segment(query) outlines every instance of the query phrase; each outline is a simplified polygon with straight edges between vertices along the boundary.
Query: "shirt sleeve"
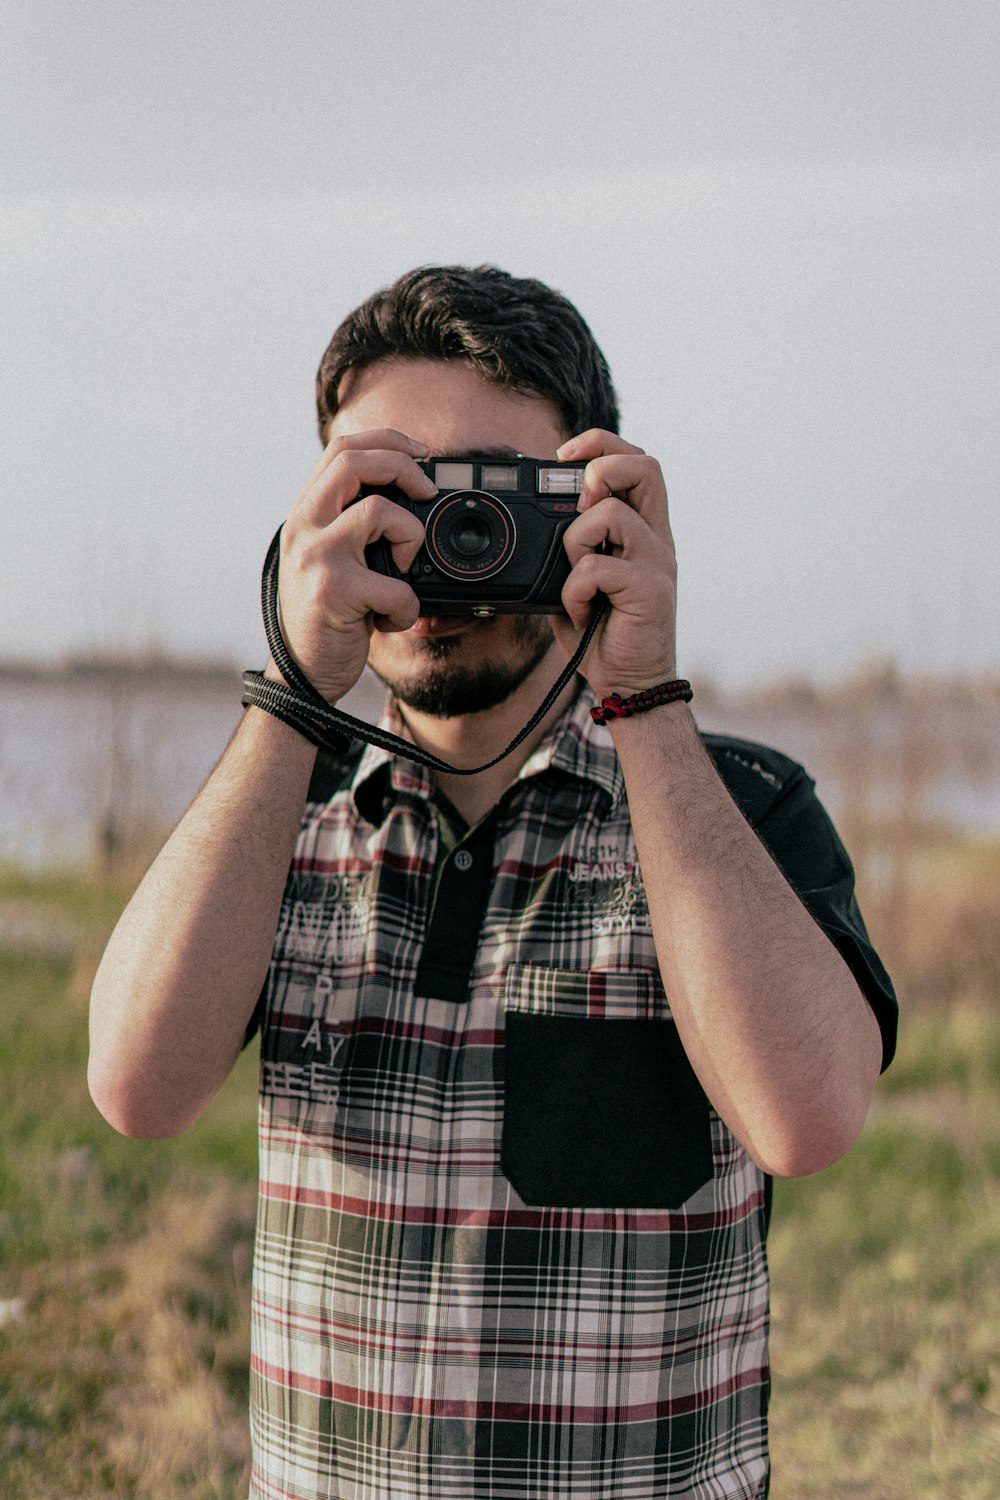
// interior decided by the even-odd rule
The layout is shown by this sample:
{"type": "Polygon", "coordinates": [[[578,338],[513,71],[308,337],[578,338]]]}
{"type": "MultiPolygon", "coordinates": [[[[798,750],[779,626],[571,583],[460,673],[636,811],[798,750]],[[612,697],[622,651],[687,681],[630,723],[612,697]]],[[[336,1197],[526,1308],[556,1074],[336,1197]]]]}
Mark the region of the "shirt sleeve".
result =
{"type": "Polygon", "coordinates": [[[883,1046],[882,1071],[890,1064],[895,1051],[898,1019],[898,1004],[892,982],[871,942],[855,896],[855,868],[806,771],[794,761],[762,747],[708,737],[716,742],[708,746],[729,789],[784,876],[812,916],[840,952],[870,1004],[880,1029],[883,1046]]]}
{"type": "MultiPolygon", "coordinates": [[[[306,805],[303,815],[303,826],[308,815],[310,806],[327,802],[347,785],[356,768],[364,747],[363,742],[355,742],[345,754],[339,757],[321,748],[317,754],[307,794],[306,805]]],[[[262,1029],[266,1007],[270,973],[265,980],[244,1034],[242,1045],[244,1051],[262,1029]]]]}

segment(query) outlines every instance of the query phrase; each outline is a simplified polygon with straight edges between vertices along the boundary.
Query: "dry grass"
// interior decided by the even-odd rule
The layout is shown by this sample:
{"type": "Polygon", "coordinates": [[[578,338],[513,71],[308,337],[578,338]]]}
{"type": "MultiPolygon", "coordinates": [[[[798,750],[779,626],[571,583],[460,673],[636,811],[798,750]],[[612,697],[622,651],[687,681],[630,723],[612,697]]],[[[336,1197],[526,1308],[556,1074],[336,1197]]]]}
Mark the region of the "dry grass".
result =
{"type": "Polygon", "coordinates": [[[4,1500],[64,1500],[100,1496],[155,1500],[177,1494],[201,1500],[233,1500],[247,1491],[248,1298],[255,1201],[255,1058],[244,1057],[229,1088],[197,1128],[180,1142],[144,1143],[121,1140],[99,1119],[85,1092],[86,1018],[82,1001],[90,958],[79,967],[57,956],[0,954],[6,1030],[0,1041],[0,1069],[4,1077],[0,1122],[0,1469],[4,1500]]]}
{"type": "Polygon", "coordinates": [[[846,1159],[818,1178],[777,1184],[770,1251],[774,1281],[772,1354],[775,1369],[772,1432],[775,1500],[832,1500],[854,1495],[871,1500],[994,1500],[1000,1492],[1000,997],[1000,841],[959,840],[936,829],[915,839],[907,829],[905,869],[896,871],[891,829],[880,829],[879,852],[891,876],[862,893],[870,927],[902,994],[903,1018],[897,1060],[882,1081],[864,1138],[846,1159]]]}
{"type": "Polygon", "coordinates": [[[894,1500],[917,1495],[994,1500],[1000,1474],[1000,1065],[1000,1021],[993,1006],[973,1004],[926,1014],[912,1021],[901,1048],[898,1077],[889,1074],[861,1145],[838,1166],[818,1179],[778,1185],[772,1237],[775,1392],[773,1439],[776,1497],[862,1495],[894,1500]]]}
{"type": "Polygon", "coordinates": [[[170,1189],[149,1202],[148,1229],[137,1237],[60,1263],[51,1260],[26,1272],[19,1287],[25,1310],[9,1330],[4,1362],[18,1377],[7,1389],[6,1496],[164,1496],[177,1493],[205,1498],[245,1494],[248,1476],[247,1403],[247,1292],[252,1232],[252,1193],[218,1182],[200,1193],[170,1189]]]}

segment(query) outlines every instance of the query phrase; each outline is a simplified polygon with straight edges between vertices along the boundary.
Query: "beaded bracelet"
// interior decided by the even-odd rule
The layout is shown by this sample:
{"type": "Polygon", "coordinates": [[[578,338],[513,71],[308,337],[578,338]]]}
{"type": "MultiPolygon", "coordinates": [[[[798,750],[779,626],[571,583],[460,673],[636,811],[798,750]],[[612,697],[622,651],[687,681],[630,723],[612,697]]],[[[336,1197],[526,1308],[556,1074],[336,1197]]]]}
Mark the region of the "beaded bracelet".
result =
{"type": "Polygon", "coordinates": [[[641,691],[626,699],[617,693],[604,697],[599,705],[590,709],[591,718],[598,724],[605,724],[609,719],[629,717],[660,705],[679,701],[690,702],[693,696],[691,685],[687,680],[675,679],[641,691]]]}

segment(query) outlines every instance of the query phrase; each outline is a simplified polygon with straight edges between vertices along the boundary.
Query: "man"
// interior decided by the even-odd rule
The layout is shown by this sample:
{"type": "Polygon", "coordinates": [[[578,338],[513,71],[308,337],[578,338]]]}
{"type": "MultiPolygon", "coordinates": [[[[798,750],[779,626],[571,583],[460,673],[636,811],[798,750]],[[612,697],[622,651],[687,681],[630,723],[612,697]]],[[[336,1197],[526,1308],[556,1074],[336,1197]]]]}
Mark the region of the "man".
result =
{"type": "Polygon", "coordinates": [[[350,315],[332,339],[317,383],[324,454],[284,527],[280,578],[282,631],[299,668],[335,704],[370,664],[391,689],[388,723],[456,768],[485,763],[527,722],[571,654],[599,591],[611,606],[574,682],[513,756],[471,777],[427,772],[378,748],[325,757],[287,724],[251,707],[214,774],[160,855],[111,939],[93,994],[91,1089],[106,1118],[129,1135],[181,1132],[220,1088],[251,1029],[262,1032],[261,1183],[253,1310],[254,1495],[273,1497],[761,1496],[766,1493],[768,1175],[812,1173],[837,1159],[856,1139],[894,1036],[895,998],[854,905],[851,867],[801,768],[771,750],[699,733],[684,701],[665,702],[598,727],[588,710],[613,692],[627,699],[675,679],[675,558],[659,464],[617,435],[617,407],[604,360],[577,311],[546,287],[487,268],[415,271],[350,315]],[[586,479],[565,544],[571,567],[560,616],[422,617],[408,582],[368,570],[365,547],[384,536],[404,573],[424,537],[418,516],[360,487],[396,485],[419,503],[436,493],[416,459],[473,452],[578,460],[586,479]]]}

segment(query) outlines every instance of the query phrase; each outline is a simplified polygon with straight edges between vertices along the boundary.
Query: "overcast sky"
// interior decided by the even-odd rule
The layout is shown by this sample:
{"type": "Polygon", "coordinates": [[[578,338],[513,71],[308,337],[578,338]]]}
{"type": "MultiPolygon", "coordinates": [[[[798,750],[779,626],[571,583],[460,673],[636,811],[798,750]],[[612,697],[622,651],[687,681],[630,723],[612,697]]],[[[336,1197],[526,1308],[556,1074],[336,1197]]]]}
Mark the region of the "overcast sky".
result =
{"type": "Polygon", "coordinates": [[[81,648],[157,647],[258,663],[264,646],[256,602],[260,559],[316,458],[313,372],[334,325],[362,297],[416,263],[487,261],[550,281],[580,305],[608,355],[622,396],[623,431],[664,463],[680,562],[682,667],[737,685],[795,671],[824,679],[886,654],[912,669],[993,671],[1000,666],[995,580],[1000,549],[998,378],[1000,175],[1000,7],[992,0],[660,0],[619,9],[593,3],[386,3],[121,3],[7,0],[0,14],[0,444],[0,656],[54,657],[81,648]]]}

